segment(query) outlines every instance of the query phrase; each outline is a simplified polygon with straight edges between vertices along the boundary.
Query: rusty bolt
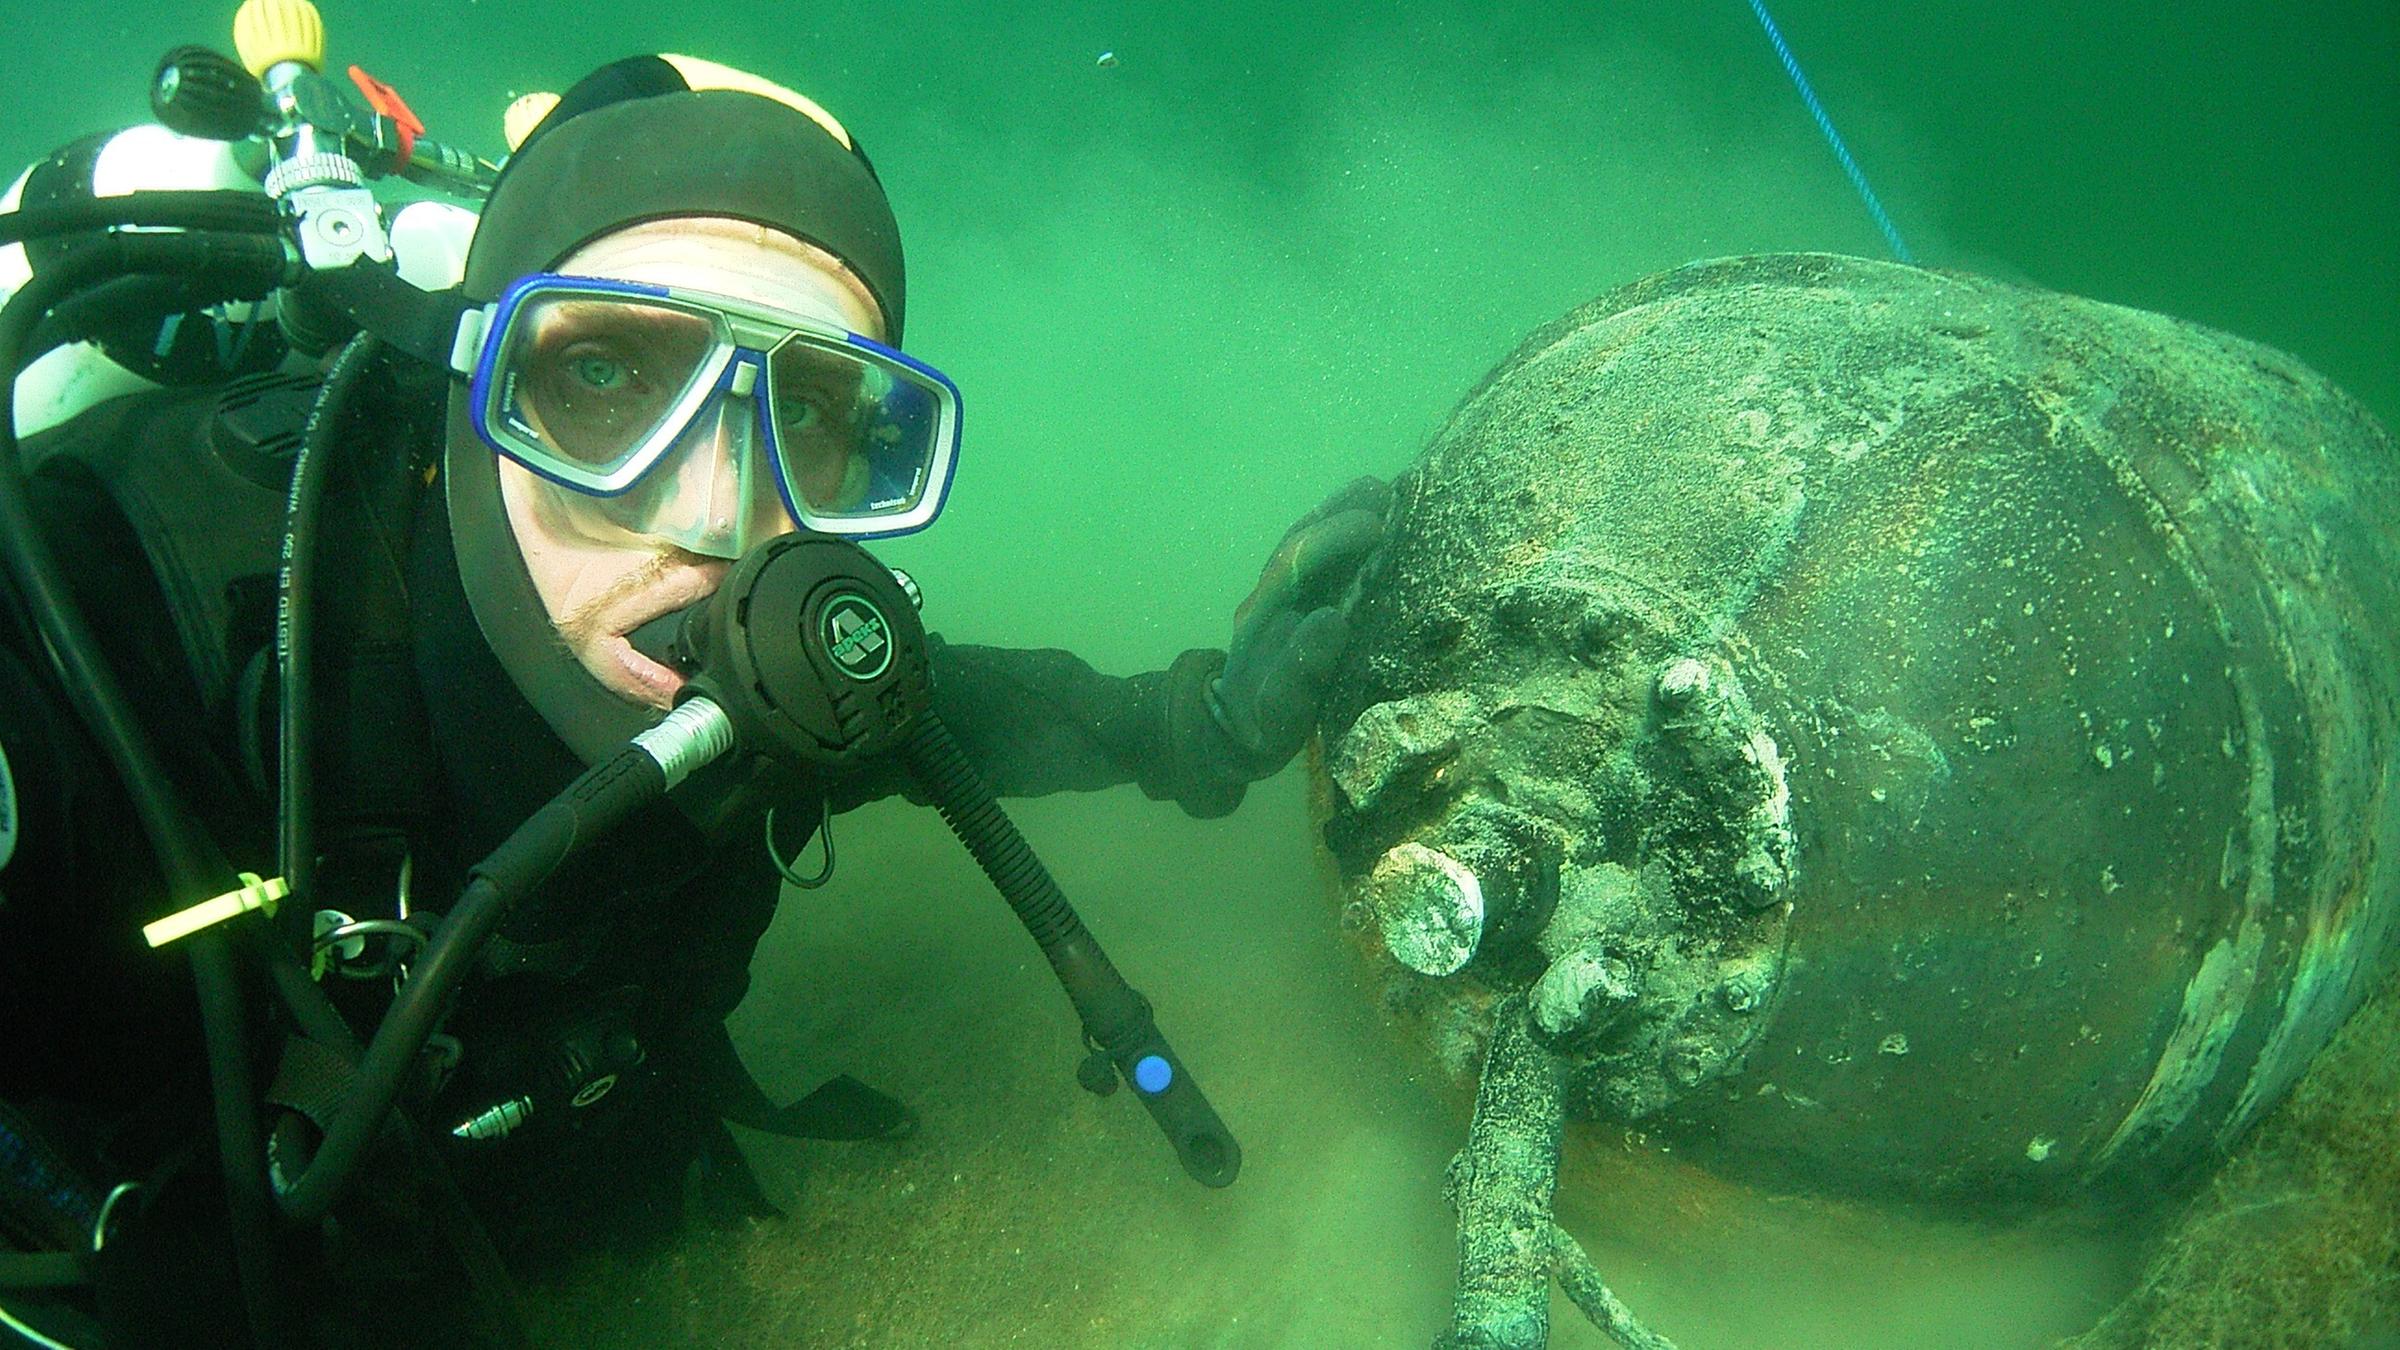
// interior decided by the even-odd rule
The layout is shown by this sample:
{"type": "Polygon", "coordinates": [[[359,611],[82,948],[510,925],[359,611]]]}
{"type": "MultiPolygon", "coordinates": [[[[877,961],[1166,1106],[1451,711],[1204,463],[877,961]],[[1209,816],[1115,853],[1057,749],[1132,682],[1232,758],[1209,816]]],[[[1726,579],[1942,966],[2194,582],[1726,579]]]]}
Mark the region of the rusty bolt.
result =
{"type": "Polygon", "coordinates": [[[1483,937],[1485,910],[1483,887],[1473,871],[1449,854],[1416,842],[1405,842],[1388,851],[1377,863],[1366,881],[1366,898],[1378,920],[1387,950],[1401,964],[1421,974],[1440,977],[1456,973],[1473,957],[1483,937]]]}
{"type": "Polygon", "coordinates": [[[1639,993],[1637,978],[1630,963],[1588,944],[1578,947],[1551,964],[1534,986],[1530,999],[1534,1025],[1547,1038],[1556,1042],[1601,1031],[1636,1003],[1639,993]]]}
{"type": "Polygon", "coordinates": [[[1735,1013],[1745,1014],[1755,1011],[1763,1001],[1765,992],[1764,980],[1754,973],[1745,972],[1730,976],[1719,986],[1720,997],[1727,1009],[1735,1013]]]}

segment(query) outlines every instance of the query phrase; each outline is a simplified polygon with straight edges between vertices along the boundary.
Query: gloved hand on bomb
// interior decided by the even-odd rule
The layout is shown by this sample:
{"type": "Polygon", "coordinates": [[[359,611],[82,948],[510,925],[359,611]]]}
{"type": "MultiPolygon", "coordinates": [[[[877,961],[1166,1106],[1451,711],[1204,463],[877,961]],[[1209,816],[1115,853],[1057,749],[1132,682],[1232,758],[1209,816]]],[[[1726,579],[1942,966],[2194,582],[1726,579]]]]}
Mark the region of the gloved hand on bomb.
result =
{"type": "Polygon", "coordinates": [[[1235,611],[1235,628],[1222,672],[1207,688],[1207,707],[1215,726],[1227,740],[1230,757],[1246,779],[1262,778],[1281,768],[1304,745],[1317,720],[1330,679],[1346,641],[1365,563],[1381,542],[1391,494],[1387,483],[1363,476],[1346,485],[1291,527],[1265,566],[1256,587],[1235,611]]]}

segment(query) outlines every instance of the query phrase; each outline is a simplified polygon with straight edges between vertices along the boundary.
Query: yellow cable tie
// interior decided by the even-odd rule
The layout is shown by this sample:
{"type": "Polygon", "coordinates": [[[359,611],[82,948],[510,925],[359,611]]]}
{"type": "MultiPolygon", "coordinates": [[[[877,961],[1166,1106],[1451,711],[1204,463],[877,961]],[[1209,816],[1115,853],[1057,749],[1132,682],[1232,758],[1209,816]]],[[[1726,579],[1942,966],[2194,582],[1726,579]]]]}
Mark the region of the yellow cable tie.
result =
{"type": "Polygon", "coordinates": [[[288,894],[288,885],[282,877],[263,881],[256,873],[238,873],[245,885],[143,926],[143,934],[150,948],[158,948],[210,926],[224,922],[251,910],[262,910],[271,916],[278,901],[288,894]]]}

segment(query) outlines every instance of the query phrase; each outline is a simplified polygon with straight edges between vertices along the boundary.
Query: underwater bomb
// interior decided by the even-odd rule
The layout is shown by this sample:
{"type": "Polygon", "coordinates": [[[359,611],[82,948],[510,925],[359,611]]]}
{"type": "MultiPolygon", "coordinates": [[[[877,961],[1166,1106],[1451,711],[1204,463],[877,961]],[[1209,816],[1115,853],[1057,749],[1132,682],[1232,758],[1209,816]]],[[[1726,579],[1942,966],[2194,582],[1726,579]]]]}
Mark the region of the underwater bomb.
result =
{"type": "Polygon", "coordinates": [[[2283,354],[2176,319],[1966,275],[1818,254],[1706,261],[1631,284],[1536,332],[1464,400],[1396,486],[1389,544],[1367,580],[1322,732],[1326,842],[1343,878],[1343,921],[1375,963],[1384,996],[1462,1079],[1476,1074],[1504,1004],[1557,1061],[1569,1117],[1640,1124],[1743,1180],[1984,1210],[2191,1178],[2270,1108],[2394,958],[2400,809],[2390,784],[2400,713],[2400,468],[2389,433],[2325,379],[2283,354]]]}

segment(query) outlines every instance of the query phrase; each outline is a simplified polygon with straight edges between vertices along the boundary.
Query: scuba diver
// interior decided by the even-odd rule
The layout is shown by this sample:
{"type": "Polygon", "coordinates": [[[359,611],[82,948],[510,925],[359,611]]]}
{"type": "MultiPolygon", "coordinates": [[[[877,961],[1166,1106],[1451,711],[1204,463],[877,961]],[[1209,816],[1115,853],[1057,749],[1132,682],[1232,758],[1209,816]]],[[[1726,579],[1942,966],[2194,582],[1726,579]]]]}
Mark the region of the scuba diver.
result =
{"type": "MultiPolygon", "coordinates": [[[[931,525],[951,488],[962,425],[957,387],[902,346],[906,291],[899,233],[875,170],[849,131],[815,102],[752,75],[685,57],[643,56],[606,66],[570,88],[491,174],[465,250],[382,248],[359,184],[321,161],[414,121],[387,89],[357,75],[375,111],[341,135],[289,121],[256,218],[210,196],[211,240],[184,218],[145,220],[144,194],[102,189],[109,137],[55,155],[20,183],[16,216],[144,226],[25,240],[31,275],[0,325],[0,352],[108,364],[101,402],[18,416],[0,494],[10,573],[0,597],[0,1312],[38,1342],[81,1346],[519,1344],[509,1276],[598,1241],[654,1245],[678,1229],[689,1191],[712,1218],[772,1215],[725,1122],[794,1137],[887,1140],[913,1128],[905,1105],[846,1076],[779,1108],[744,1070],[725,1028],[784,883],[818,884],[832,867],[831,816],[895,792],[939,807],[1043,946],[1086,1026],[1085,1087],[1133,1086],[1196,1179],[1230,1182],[1240,1155],[1161,1034],[991,799],[1130,784],[1201,817],[1223,814],[1300,749],[1346,629],[1346,600],[1380,533],[1386,490],[1361,479],[1292,527],[1221,650],[1189,650],[1162,672],[1111,678],[1064,652],[944,644],[916,626],[916,586],[855,546],[931,525]],[[173,224],[193,233],[171,276],[108,277],[89,257],[166,257],[173,224]]],[[[246,59],[250,81],[186,51],[172,83],[307,110],[305,59],[246,59]]],[[[391,163],[426,160],[403,134],[391,163]]]]}

